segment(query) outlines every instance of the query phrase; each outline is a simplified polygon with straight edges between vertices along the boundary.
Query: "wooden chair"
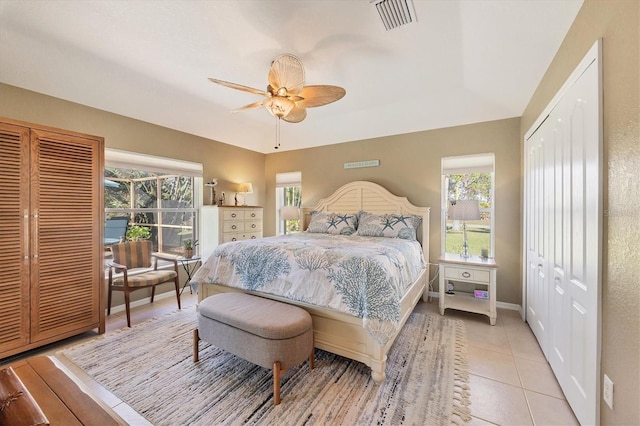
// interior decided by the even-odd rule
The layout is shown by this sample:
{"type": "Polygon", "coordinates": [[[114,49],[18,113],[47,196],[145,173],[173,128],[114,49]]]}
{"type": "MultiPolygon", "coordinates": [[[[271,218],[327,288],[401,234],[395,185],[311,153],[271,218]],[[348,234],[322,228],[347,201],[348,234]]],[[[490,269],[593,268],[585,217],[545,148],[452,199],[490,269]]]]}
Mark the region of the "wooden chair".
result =
{"type": "Polygon", "coordinates": [[[140,289],[151,287],[151,302],[153,303],[156,285],[173,281],[175,286],[178,308],[181,309],[178,272],[178,262],[176,257],[164,255],[157,253],[152,253],[152,242],[148,240],[140,240],[115,244],[110,247],[113,254],[113,260],[108,263],[109,268],[108,281],[109,285],[108,296],[108,315],[110,315],[112,291],[122,291],[124,294],[128,327],[131,327],[130,316],[130,293],[140,289]],[[158,270],[158,259],[166,260],[173,263],[173,270],[158,270]],[[141,268],[150,268],[153,264],[153,269],[138,273],[134,270],[141,268]],[[123,274],[120,276],[114,276],[114,271],[123,274]]]}

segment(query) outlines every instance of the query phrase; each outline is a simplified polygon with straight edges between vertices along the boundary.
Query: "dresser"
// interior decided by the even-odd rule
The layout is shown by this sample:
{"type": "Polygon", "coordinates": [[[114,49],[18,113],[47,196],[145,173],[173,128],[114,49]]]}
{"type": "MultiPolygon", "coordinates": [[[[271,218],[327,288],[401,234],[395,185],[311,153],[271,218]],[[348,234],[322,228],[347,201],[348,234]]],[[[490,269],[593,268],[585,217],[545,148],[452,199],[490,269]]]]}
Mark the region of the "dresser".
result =
{"type": "Polygon", "coordinates": [[[217,245],[227,242],[237,241],[260,238],[263,236],[263,208],[259,206],[202,206],[200,217],[201,222],[200,231],[200,246],[202,259],[205,260],[209,257],[217,245]]]}

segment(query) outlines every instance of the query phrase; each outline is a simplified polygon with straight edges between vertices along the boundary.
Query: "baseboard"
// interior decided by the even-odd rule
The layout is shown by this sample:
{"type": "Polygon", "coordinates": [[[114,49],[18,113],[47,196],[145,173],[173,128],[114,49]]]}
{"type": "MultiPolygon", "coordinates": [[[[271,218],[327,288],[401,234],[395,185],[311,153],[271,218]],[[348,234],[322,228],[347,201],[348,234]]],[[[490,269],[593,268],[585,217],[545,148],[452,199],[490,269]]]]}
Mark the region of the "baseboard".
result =
{"type": "MultiPolygon", "coordinates": [[[[176,298],[175,289],[167,292],[156,294],[153,301],[156,301],[171,297],[176,298]]],[[[131,302],[130,303],[130,308],[133,308],[151,303],[151,296],[144,298],[131,302]]],[[[118,305],[112,306],[111,311],[112,314],[121,312],[125,312],[125,304],[118,305]]]]}
{"type": "MultiPolygon", "coordinates": [[[[496,307],[501,309],[514,310],[520,312],[518,313],[522,313],[522,310],[521,305],[510,303],[497,301],[496,303],[496,307]]],[[[432,298],[439,298],[439,293],[437,292],[429,292],[429,296],[432,298]]]]}

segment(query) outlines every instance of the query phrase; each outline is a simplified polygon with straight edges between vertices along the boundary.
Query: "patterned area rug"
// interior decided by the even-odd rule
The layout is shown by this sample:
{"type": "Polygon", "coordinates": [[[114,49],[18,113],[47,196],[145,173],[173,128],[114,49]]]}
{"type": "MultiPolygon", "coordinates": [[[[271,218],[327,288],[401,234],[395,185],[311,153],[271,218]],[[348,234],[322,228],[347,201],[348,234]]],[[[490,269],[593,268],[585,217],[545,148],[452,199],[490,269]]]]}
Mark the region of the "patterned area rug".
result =
{"type": "Polygon", "coordinates": [[[272,397],[272,372],[249,363],[204,342],[200,342],[200,362],[192,363],[192,332],[197,322],[195,312],[191,309],[172,313],[65,350],[59,356],[65,356],[155,425],[272,424],[284,425],[331,424],[359,425],[386,424],[390,425],[409,424],[445,425],[469,423],[470,419],[465,327],[463,322],[442,317],[415,313],[411,315],[389,353],[385,381],[377,386],[370,377],[370,369],[363,364],[320,350],[316,350],[316,368],[310,371],[307,362],[291,369],[282,377],[281,404],[274,407],[272,397]]]}

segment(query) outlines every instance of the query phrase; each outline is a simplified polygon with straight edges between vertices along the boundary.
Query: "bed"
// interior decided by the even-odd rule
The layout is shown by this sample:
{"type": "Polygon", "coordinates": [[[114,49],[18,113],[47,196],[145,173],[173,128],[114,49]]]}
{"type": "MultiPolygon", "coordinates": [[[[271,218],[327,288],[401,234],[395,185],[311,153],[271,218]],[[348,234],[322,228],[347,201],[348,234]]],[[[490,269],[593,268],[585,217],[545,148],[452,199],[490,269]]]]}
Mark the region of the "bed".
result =
{"type": "MultiPolygon", "coordinates": [[[[378,383],[384,380],[387,354],[397,335],[421,297],[427,298],[428,262],[429,208],[413,206],[405,197],[396,196],[378,184],[364,181],[356,181],[344,185],[328,197],[320,200],[313,208],[303,208],[303,229],[308,230],[298,236],[270,237],[252,241],[227,243],[219,246],[193,277],[192,286],[197,290],[199,301],[211,295],[223,292],[244,292],[285,302],[304,308],[312,315],[315,347],[361,362],[370,367],[372,379],[378,383]],[[251,277],[250,282],[261,281],[261,285],[240,287],[231,267],[222,263],[225,257],[237,259],[245,251],[277,250],[273,244],[284,239],[287,244],[285,252],[299,254],[311,250],[324,250],[328,247],[345,252],[352,249],[363,250],[359,258],[364,263],[379,259],[391,269],[367,275],[372,283],[380,288],[379,277],[383,277],[392,289],[384,302],[393,305],[391,318],[381,318],[374,313],[356,310],[322,302],[324,306],[318,304],[322,296],[315,299],[294,293],[291,287],[293,279],[283,275],[272,281],[276,274],[264,279],[264,272],[258,277],[251,277]],[[369,218],[393,217],[395,222],[413,219],[414,236],[399,238],[372,237],[368,235],[364,226],[358,231],[365,235],[338,235],[325,235],[321,232],[309,232],[309,226],[314,230],[320,216],[336,216],[331,213],[340,213],[342,220],[345,215],[362,218],[361,227],[369,218]],[[400,266],[400,252],[408,256],[400,266]],[[286,288],[285,293],[277,294],[276,287],[286,288]],[[394,278],[393,267],[403,276],[394,278]],[[377,242],[377,246],[370,247],[372,241],[377,242]],[[369,217],[363,216],[360,212],[367,212],[369,217]]],[[[286,269],[283,273],[294,274],[293,268],[274,261],[264,270],[286,269]]],[[[337,262],[331,266],[330,279],[336,282],[342,273],[337,262]]],[[[305,280],[319,286],[320,279],[315,275],[305,280]]],[[[246,274],[250,266],[234,269],[246,274]]],[[[345,293],[337,287],[343,301],[345,293]]],[[[374,305],[378,302],[368,302],[361,305],[374,305]]]]}

